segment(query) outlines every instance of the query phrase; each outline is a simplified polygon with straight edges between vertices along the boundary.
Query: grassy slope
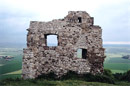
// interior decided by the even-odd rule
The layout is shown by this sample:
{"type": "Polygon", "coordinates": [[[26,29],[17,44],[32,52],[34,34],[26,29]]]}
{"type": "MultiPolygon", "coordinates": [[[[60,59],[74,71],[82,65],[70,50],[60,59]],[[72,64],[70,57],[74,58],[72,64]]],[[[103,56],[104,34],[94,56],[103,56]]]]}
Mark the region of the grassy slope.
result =
{"type": "Polygon", "coordinates": [[[130,83],[124,82],[117,82],[116,85],[105,83],[93,82],[89,82],[78,80],[67,80],[61,81],[57,80],[55,81],[49,80],[51,81],[47,80],[22,80],[15,82],[17,81],[10,81],[8,80],[7,82],[5,81],[2,82],[6,84],[5,86],[130,86],[130,83]]]}

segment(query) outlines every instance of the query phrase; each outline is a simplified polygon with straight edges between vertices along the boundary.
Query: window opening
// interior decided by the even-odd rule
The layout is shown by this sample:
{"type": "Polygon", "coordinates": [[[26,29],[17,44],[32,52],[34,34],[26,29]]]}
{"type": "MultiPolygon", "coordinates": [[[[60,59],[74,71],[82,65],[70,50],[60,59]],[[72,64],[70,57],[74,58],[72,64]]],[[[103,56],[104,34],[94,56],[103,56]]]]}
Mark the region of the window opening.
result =
{"type": "Polygon", "coordinates": [[[49,46],[58,46],[58,42],[57,35],[46,35],[46,45],[49,46]]]}
{"type": "Polygon", "coordinates": [[[81,23],[82,23],[82,18],[80,17],[78,17],[78,22],[81,23]]]}
{"type": "Polygon", "coordinates": [[[87,59],[87,49],[78,49],[77,52],[77,56],[78,58],[87,59]]]}

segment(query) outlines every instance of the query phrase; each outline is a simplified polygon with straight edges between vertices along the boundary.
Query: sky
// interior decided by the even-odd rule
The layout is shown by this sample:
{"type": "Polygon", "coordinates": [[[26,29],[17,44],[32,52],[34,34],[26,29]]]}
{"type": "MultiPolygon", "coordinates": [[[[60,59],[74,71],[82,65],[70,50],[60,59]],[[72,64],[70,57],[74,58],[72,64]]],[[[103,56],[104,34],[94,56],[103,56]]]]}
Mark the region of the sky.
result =
{"type": "Polygon", "coordinates": [[[94,17],[94,24],[102,27],[102,33],[103,43],[106,44],[130,44],[130,0],[0,0],[0,43],[21,43],[26,44],[27,28],[29,28],[29,25],[30,21],[50,21],[54,19],[64,18],[68,13],[68,11],[85,11],[90,14],[90,16],[94,17]]]}

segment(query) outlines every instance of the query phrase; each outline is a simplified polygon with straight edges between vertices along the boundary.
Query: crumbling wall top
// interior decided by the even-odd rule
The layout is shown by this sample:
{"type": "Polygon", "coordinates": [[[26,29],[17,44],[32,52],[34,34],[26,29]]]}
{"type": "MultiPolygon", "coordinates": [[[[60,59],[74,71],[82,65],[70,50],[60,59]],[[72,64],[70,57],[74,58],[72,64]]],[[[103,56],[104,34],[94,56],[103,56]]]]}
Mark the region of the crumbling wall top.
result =
{"type": "Polygon", "coordinates": [[[69,11],[67,16],[63,19],[66,19],[64,20],[70,23],[74,23],[78,24],[76,23],[81,24],[85,24],[89,26],[93,25],[93,17],[90,17],[90,16],[87,12],[83,11],[69,11]]]}

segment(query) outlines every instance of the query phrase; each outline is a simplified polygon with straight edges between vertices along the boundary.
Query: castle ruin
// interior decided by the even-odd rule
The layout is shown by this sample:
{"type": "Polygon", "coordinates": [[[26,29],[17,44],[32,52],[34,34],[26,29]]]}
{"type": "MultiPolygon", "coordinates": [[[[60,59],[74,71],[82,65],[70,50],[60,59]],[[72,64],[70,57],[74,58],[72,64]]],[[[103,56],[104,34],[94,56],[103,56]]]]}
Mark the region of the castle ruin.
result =
{"type": "Polygon", "coordinates": [[[103,64],[105,56],[104,53],[105,48],[104,50],[102,43],[102,31],[101,27],[93,24],[94,20],[94,18],[84,11],[69,11],[67,16],[63,19],[53,20],[48,22],[32,21],[30,23],[30,27],[26,30],[28,30],[27,39],[27,48],[25,48],[23,52],[24,52],[22,70],[22,77],[25,79],[31,78],[35,78],[42,74],[46,74],[50,72],[53,72],[59,77],[67,73],[69,70],[77,72],[79,74],[90,73],[95,74],[104,72],[103,71],[103,64]],[[47,37],[52,35],[56,35],[55,36],[57,40],[57,45],[51,46],[50,47],[47,43],[47,37]],[[80,59],[77,55],[77,50],[81,48],[81,57],[80,59]]]}

